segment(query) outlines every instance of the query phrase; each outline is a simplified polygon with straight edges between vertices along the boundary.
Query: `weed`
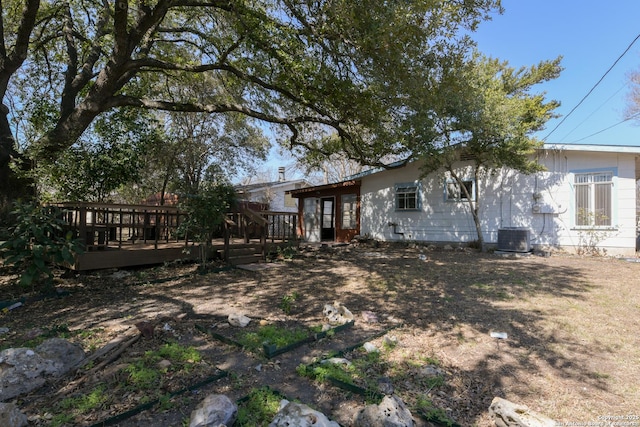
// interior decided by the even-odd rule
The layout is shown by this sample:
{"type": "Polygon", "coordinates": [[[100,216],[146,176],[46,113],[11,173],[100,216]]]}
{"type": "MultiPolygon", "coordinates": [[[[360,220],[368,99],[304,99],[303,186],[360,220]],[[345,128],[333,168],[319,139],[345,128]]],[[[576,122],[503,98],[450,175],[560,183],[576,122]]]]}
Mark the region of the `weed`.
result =
{"type": "Polygon", "coordinates": [[[69,413],[60,413],[62,414],[57,414],[52,417],[50,422],[51,427],[58,427],[69,424],[73,424],[72,423],[74,419],[74,415],[69,413]]]}
{"type": "Polygon", "coordinates": [[[157,368],[150,368],[145,365],[144,361],[139,360],[125,368],[125,370],[129,375],[128,379],[132,386],[138,389],[147,390],[157,388],[160,380],[160,373],[157,368]]]}
{"type": "Polygon", "coordinates": [[[298,294],[295,291],[291,293],[283,296],[282,298],[279,306],[285,314],[289,315],[291,312],[295,302],[298,298],[298,294]]]}
{"type": "Polygon", "coordinates": [[[76,416],[87,413],[100,407],[108,401],[108,395],[106,394],[104,385],[100,385],[87,394],[77,397],[72,397],[62,400],[58,405],[60,413],[53,416],[51,423],[52,426],[59,426],[70,423],[73,421],[76,416]]]}
{"type": "Polygon", "coordinates": [[[246,332],[238,338],[238,342],[249,351],[257,351],[262,348],[262,344],[269,344],[274,345],[279,348],[289,345],[302,340],[309,336],[309,331],[305,329],[290,329],[280,328],[274,325],[261,326],[256,332],[246,332]]]}
{"type": "Polygon", "coordinates": [[[430,376],[425,379],[426,386],[430,389],[436,388],[442,386],[445,382],[443,377],[439,375],[434,375],[436,376],[430,376]]]}
{"type": "Polygon", "coordinates": [[[311,369],[311,378],[313,378],[320,382],[325,382],[329,378],[333,378],[342,382],[355,385],[354,378],[355,371],[353,365],[348,365],[350,366],[340,364],[326,363],[317,366],[311,369]]]}
{"type": "Polygon", "coordinates": [[[201,361],[201,355],[195,348],[182,346],[176,343],[168,343],[155,352],[149,352],[145,353],[145,357],[149,357],[155,361],[162,359],[168,359],[175,363],[177,362],[182,363],[197,363],[201,361]]]}
{"type": "Polygon", "coordinates": [[[277,254],[279,258],[287,260],[291,260],[292,259],[297,255],[298,251],[296,247],[291,245],[289,245],[285,247],[278,247],[277,250],[277,254]]]}
{"type": "Polygon", "coordinates": [[[579,229],[578,234],[578,245],[575,251],[580,255],[601,256],[605,256],[607,252],[606,248],[601,248],[599,244],[613,235],[613,230],[610,228],[603,228],[604,225],[610,223],[609,219],[606,215],[600,214],[596,215],[581,208],[577,215],[579,224],[582,224],[588,227],[579,229]]]}
{"type": "Polygon", "coordinates": [[[611,378],[610,374],[597,372],[592,372],[587,375],[591,378],[599,380],[605,380],[611,378]]]}
{"type": "Polygon", "coordinates": [[[441,366],[441,364],[440,360],[434,357],[433,357],[428,356],[423,359],[427,364],[435,366],[441,366]]]}
{"type": "Polygon", "coordinates": [[[252,427],[267,426],[273,419],[278,411],[280,402],[282,398],[271,390],[265,387],[254,389],[248,395],[246,400],[242,401],[238,406],[238,414],[234,426],[245,427],[252,427]]]}
{"type": "Polygon", "coordinates": [[[383,348],[386,352],[389,352],[396,348],[398,344],[396,340],[389,338],[391,339],[385,339],[382,344],[383,348]]]}
{"type": "Polygon", "coordinates": [[[162,379],[161,374],[161,369],[156,366],[159,361],[165,359],[169,360],[172,364],[168,369],[174,372],[189,373],[193,365],[201,361],[201,357],[197,350],[192,347],[185,347],[175,343],[169,343],[162,346],[159,350],[145,352],[143,358],[129,365],[125,370],[128,374],[128,380],[131,386],[137,389],[148,390],[156,388],[160,385],[162,379]]]}
{"type": "Polygon", "coordinates": [[[422,395],[418,397],[415,406],[416,412],[419,413],[428,420],[435,422],[440,425],[451,427],[455,424],[453,420],[451,420],[443,409],[437,408],[431,400],[426,395],[422,395]]]}
{"type": "Polygon", "coordinates": [[[162,395],[158,398],[158,409],[162,411],[166,411],[172,409],[174,405],[171,400],[171,394],[167,393],[162,395]]]}

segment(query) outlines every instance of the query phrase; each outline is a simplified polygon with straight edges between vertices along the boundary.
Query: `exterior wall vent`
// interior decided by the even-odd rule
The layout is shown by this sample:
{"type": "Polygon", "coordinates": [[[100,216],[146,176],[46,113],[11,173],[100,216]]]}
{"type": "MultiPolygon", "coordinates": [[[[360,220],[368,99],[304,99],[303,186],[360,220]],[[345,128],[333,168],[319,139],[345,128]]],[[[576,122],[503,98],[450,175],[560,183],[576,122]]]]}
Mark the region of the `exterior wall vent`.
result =
{"type": "Polygon", "coordinates": [[[512,227],[498,229],[498,242],[497,249],[501,251],[520,252],[531,252],[530,237],[530,232],[528,228],[512,227]]]}

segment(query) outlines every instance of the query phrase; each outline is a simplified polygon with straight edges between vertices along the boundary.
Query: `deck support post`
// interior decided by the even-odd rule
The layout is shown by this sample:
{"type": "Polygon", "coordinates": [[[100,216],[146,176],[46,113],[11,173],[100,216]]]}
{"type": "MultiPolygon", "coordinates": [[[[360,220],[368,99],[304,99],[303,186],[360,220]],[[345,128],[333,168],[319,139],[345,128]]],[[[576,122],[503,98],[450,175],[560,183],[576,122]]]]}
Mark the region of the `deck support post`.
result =
{"type": "Polygon", "coordinates": [[[229,263],[230,239],[230,227],[228,222],[224,221],[223,225],[224,241],[224,246],[223,253],[225,265],[229,263]]]}

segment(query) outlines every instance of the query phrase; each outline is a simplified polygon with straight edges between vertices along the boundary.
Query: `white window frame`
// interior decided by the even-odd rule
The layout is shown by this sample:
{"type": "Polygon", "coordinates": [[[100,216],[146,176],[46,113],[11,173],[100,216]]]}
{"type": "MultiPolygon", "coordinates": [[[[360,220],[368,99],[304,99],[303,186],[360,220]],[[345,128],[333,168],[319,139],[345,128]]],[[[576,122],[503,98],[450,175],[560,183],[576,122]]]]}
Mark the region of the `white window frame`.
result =
{"type": "MultiPolygon", "coordinates": [[[[464,201],[468,200],[466,196],[462,191],[458,183],[455,179],[450,178],[445,180],[444,189],[444,200],[448,202],[455,202],[464,201]],[[452,189],[456,192],[454,193],[449,189],[452,189]]],[[[470,183],[471,187],[471,200],[474,201],[476,200],[476,184],[475,179],[462,179],[463,184],[470,183]]]]}
{"type": "Polygon", "coordinates": [[[399,183],[394,185],[394,202],[395,210],[401,212],[419,211],[421,207],[420,200],[420,186],[419,182],[412,182],[410,183],[399,183]],[[411,203],[412,199],[414,203],[411,203]]]}
{"type": "MultiPolygon", "coordinates": [[[[615,196],[614,191],[616,187],[617,173],[617,168],[606,168],[593,170],[573,171],[572,178],[573,193],[572,195],[573,215],[572,215],[574,227],[581,229],[611,229],[615,227],[616,209],[615,196]],[[596,194],[599,186],[609,186],[609,194],[608,207],[609,215],[602,215],[603,208],[597,206],[597,202],[600,197],[596,194]],[[588,221],[580,220],[586,215],[588,221]],[[580,206],[580,204],[587,204],[587,206],[580,206]],[[587,200],[579,200],[579,197],[587,200]]],[[[606,205],[603,211],[607,211],[606,205]]]]}

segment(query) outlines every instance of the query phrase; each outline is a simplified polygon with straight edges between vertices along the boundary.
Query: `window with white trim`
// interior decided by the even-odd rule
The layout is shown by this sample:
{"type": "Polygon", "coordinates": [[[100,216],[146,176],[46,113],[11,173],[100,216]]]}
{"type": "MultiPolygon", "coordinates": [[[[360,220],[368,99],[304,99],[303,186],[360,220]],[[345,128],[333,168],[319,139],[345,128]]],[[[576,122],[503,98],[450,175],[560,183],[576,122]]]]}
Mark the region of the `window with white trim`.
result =
{"type": "Polygon", "coordinates": [[[609,171],[605,172],[579,173],[574,174],[575,210],[575,225],[580,226],[605,227],[612,226],[613,204],[613,172],[609,171]]]}
{"type": "Polygon", "coordinates": [[[399,184],[395,185],[395,210],[402,211],[419,210],[419,193],[418,191],[419,187],[417,183],[411,183],[407,184],[399,184]]]}
{"type": "MultiPolygon", "coordinates": [[[[445,186],[445,200],[449,201],[453,201],[468,200],[467,195],[461,188],[458,182],[450,179],[446,181],[445,186]]],[[[475,187],[475,180],[463,180],[463,185],[467,190],[472,200],[476,200],[475,187]]]]}

